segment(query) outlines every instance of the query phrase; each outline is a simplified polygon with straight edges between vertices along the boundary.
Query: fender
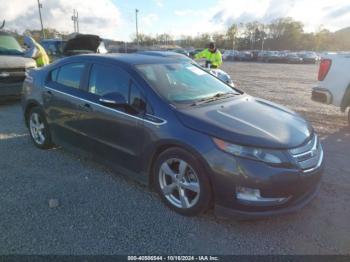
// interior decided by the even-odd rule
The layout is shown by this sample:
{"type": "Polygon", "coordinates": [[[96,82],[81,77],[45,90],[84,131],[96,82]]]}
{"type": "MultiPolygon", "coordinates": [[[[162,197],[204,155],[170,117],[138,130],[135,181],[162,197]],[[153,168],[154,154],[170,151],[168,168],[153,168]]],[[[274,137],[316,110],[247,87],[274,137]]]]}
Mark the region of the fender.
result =
{"type": "MultiPolygon", "coordinates": [[[[149,185],[152,186],[153,182],[152,171],[154,162],[161,153],[169,148],[176,147],[183,149],[191,153],[202,165],[204,169],[208,172],[210,184],[212,185],[212,175],[210,171],[209,172],[210,169],[205,159],[192,147],[186,144],[180,143],[178,141],[174,140],[168,140],[168,139],[160,141],[154,145],[151,146],[152,148],[145,149],[145,153],[147,151],[151,152],[142,162],[142,171],[149,176],[149,185]]],[[[147,154],[142,154],[145,155],[147,154]]]]}
{"type": "Polygon", "coordinates": [[[27,126],[27,120],[29,112],[33,107],[37,107],[37,106],[41,107],[40,103],[39,103],[35,100],[31,99],[27,101],[25,105],[23,105],[23,113],[25,125],[27,126]]]}

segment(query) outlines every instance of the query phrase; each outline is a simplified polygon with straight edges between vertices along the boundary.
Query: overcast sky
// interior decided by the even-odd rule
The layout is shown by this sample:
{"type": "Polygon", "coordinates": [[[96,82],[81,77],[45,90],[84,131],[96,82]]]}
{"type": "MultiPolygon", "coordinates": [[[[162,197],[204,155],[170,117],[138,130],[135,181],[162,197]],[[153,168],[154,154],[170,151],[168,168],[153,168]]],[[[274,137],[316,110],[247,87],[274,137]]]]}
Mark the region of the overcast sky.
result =
{"type": "MultiPolygon", "coordinates": [[[[139,30],[144,33],[151,34],[169,33],[177,37],[183,35],[195,35],[202,32],[224,31],[230,24],[251,21],[269,22],[276,18],[289,16],[304,23],[306,31],[316,31],[321,25],[333,31],[350,26],[350,0],[344,0],[220,0],[83,0],[41,0],[43,6],[42,10],[44,26],[67,32],[73,32],[73,23],[71,19],[74,7],[79,12],[80,28],[81,33],[94,33],[106,38],[110,38],[118,40],[129,40],[135,32],[135,8],[139,8],[139,30]]],[[[0,0],[0,20],[6,19],[8,29],[15,29],[22,33],[25,29],[39,29],[40,25],[37,4],[37,0],[0,0]]]]}

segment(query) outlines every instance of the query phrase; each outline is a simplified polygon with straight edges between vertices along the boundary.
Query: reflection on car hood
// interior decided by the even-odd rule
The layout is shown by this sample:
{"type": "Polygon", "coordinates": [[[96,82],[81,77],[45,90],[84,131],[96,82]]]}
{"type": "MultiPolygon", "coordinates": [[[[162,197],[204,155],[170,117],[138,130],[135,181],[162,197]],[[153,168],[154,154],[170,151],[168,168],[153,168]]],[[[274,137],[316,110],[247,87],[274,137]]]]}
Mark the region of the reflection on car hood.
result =
{"type": "Polygon", "coordinates": [[[35,67],[36,65],[36,64],[34,60],[30,58],[26,58],[22,56],[6,55],[0,55],[0,69],[7,68],[22,68],[35,67]]]}
{"type": "Polygon", "coordinates": [[[77,35],[73,38],[67,41],[67,42],[64,48],[63,52],[66,56],[74,52],[82,51],[86,51],[96,53],[99,46],[102,40],[99,36],[95,35],[84,35],[80,34],[82,35],[77,35]]]}
{"type": "Polygon", "coordinates": [[[313,132],[311,125],[305,120],[297,114],[283,107],[265,100],[243,95],[243,96],[234,98],[227,102],[211,104],[183,109],[178,109],[176,113],[181,122],[188,127],[209,135],[215,137],[234,143],[251,146],[281,149],[296,147],[305,142],[313,132]]]}

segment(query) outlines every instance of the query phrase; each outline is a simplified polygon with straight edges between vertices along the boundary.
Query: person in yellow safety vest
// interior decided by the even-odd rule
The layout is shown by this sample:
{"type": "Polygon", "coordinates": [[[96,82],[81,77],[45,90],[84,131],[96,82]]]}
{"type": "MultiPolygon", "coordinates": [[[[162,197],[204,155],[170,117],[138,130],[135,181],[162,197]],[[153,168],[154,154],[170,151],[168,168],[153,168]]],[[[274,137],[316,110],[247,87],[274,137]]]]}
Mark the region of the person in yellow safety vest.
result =
{"type": "Polygon", "coordinates": [[[29,36],[24,36],[24,44],[28,49],[26,52],[26,56],[31,57],[35,60],[38,67],[41,67],[49,64],[50,63],[49,58],[44,48],[31,37],[29,36]]]}
{"type": "Polygon", "coordinates": [[[222,57],[221,53],[216,47],[215,43],[213,42],[211,42],[208,48],[202,51],[195,55],[195,59],[206,58],[206,63],[205,67],[209,67],[209,63],[211,68],[218,68],[221,66],[222,62],[222,57]]]}

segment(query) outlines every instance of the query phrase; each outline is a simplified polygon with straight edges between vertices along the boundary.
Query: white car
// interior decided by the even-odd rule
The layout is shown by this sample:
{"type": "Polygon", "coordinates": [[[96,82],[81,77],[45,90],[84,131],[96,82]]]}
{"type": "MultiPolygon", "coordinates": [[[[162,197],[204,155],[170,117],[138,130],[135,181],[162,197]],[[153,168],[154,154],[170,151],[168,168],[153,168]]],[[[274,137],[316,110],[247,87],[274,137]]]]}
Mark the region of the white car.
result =
{"type": "MultiPolygon", "coordinates": [[[[323,103],[328,104],[332,104],[335,106],[340,107],[341,111],[344,112],[350,107],[350,53],[342,53],[338,54],[333,54],[325,55],[321,61],[319,68],[318,79],[318,85],[312,89],[312,100],[323,103]]],[[[349,125],[350,123],[350,109],[348,115],[349,125]]]]}

